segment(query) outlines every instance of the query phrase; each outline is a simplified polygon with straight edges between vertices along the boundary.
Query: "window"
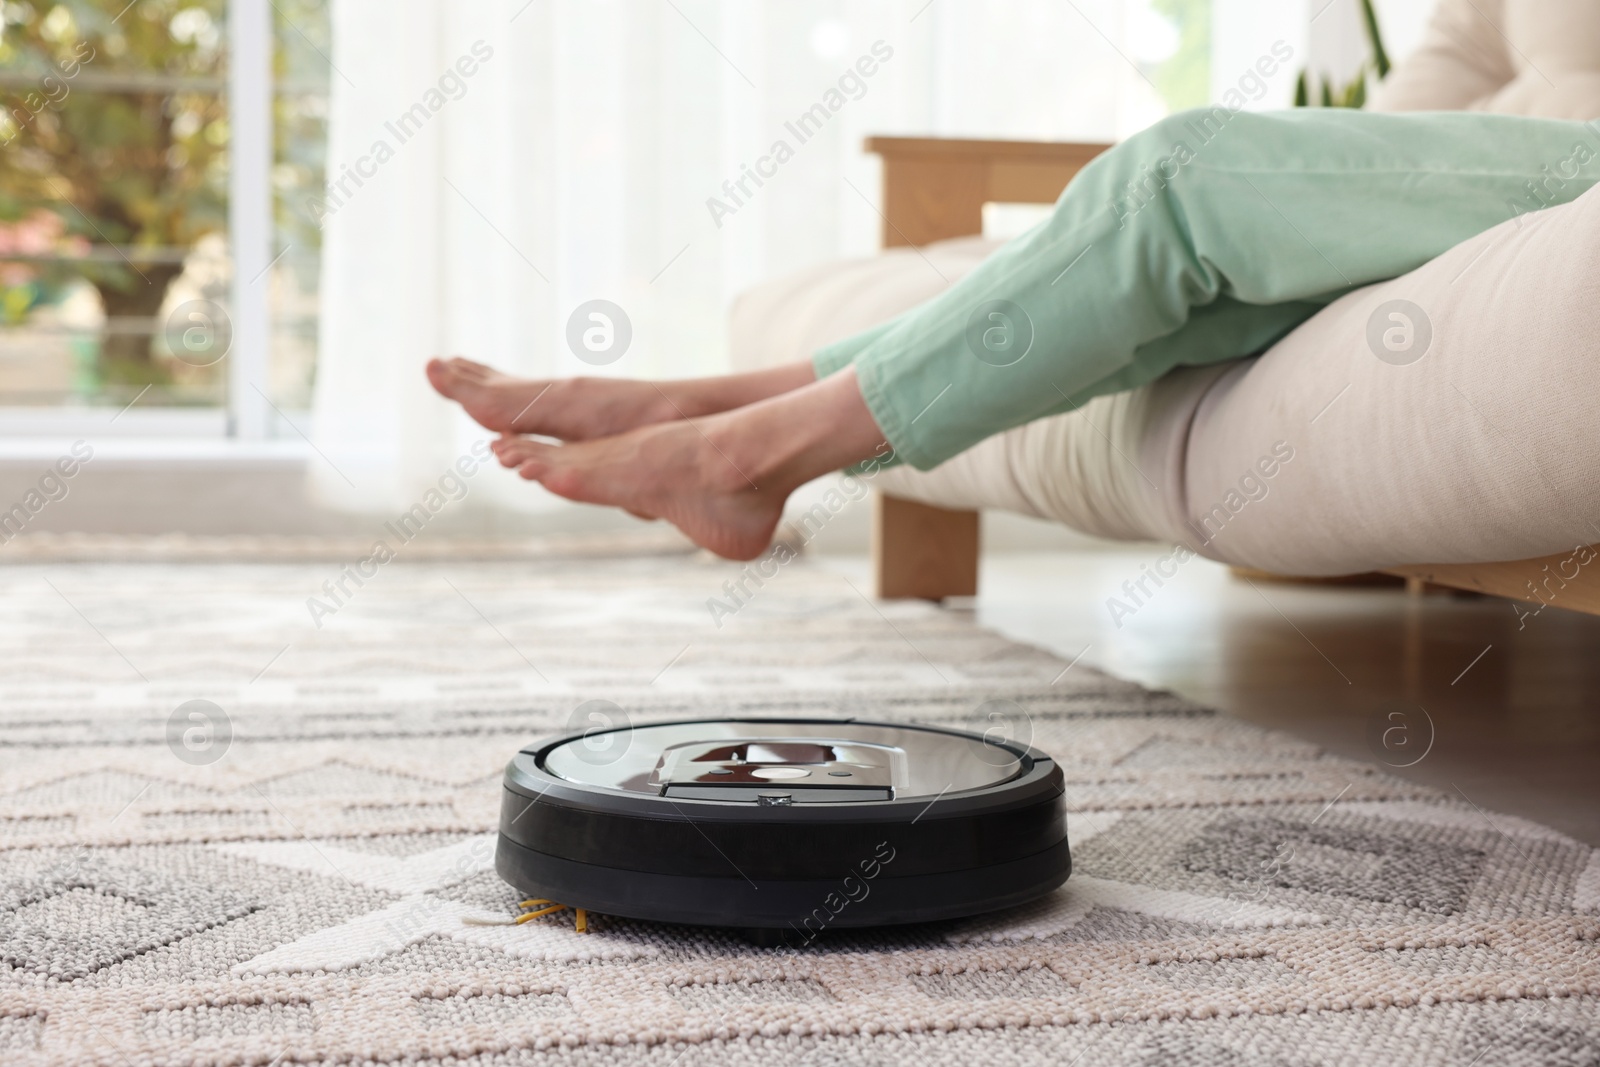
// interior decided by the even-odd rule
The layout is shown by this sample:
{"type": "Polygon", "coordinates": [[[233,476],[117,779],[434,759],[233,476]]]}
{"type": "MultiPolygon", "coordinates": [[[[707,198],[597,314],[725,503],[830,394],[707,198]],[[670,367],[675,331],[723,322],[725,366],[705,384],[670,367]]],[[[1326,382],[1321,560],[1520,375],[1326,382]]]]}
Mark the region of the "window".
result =
{"type": "Polygon", "coordinates": [[[320,231],[301,207],[323,183],[330,48],[326,0],[3,0],[0,59],[0,388],[6,432],[62,430],[76,415],[104,428],[110,408],[121,431],[273,437],[284,412],[307,408],[315,369],[320,231]]]}

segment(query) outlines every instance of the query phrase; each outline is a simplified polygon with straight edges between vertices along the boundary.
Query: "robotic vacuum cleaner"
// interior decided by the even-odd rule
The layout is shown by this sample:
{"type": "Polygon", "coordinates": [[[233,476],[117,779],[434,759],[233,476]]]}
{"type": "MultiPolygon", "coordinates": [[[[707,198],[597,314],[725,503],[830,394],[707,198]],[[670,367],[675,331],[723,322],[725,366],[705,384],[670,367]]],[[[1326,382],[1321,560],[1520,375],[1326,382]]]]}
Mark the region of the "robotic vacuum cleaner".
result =
{"type": "Polygon", "coordinates": [[[496,862],[498,873],[517,889],[575,908],[634,919],[745,929],[760,943],[813,938],[825,930],[933,921],[981,913],[1026,902],[1059,887],[1070,874],[1062,771],[1049,756],[1025,744],[920,725],[829,719],[710,719],[659,723],[550,737],[523,748],[506,767],[496,862]]]}

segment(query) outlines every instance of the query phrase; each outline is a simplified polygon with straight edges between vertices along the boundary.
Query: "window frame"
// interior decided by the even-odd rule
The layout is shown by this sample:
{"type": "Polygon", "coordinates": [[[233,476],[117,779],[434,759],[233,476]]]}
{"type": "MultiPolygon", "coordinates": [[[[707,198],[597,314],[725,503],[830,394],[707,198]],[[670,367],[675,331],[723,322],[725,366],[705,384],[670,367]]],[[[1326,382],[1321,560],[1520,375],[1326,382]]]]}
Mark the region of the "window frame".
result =
{"type": "Polygon", "coordinates": [[[267,394],[271,339],[270,274],[274,228],[271,170],[273,162],[273,33],[271,0],[229,0],[227,7],[229,54],[227,106],[230,126],[229,191],[229,239],[233,262],[231,309],[233,332],[227,372],[229,401],[228,436],[248,441],[268,438],[273,406],[267,394]]]}

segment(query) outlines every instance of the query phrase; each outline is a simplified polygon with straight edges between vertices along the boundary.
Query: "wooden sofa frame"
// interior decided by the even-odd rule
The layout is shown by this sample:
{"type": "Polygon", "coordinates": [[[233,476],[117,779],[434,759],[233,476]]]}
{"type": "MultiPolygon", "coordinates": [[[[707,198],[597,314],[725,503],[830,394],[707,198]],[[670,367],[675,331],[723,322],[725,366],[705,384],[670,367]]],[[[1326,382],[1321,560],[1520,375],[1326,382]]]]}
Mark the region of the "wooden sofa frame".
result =
{"type": "MultiPolygon", "coordinates": [[[[880,137],[868,138],[865,150],[881,157],[883,166],[883,246],[918,246],[944,239],[981,234],[984,203],[1053,203],[1071,178],[1109,144],[880,137]]],[[[876,592],[880,597],[931,599],[977,594],[980,519],[976,511],[942,509],[877,492],[873,510],[872,557],[876,592]]],[[[1541,607],[1551,605],[1600,615],[1600,569],[1575,565],[1572,551],[1545,558],[1497,563],[1407,566],[1386,571],[1416,590],[1438,586],[1515,599],[1541,607]]]]}

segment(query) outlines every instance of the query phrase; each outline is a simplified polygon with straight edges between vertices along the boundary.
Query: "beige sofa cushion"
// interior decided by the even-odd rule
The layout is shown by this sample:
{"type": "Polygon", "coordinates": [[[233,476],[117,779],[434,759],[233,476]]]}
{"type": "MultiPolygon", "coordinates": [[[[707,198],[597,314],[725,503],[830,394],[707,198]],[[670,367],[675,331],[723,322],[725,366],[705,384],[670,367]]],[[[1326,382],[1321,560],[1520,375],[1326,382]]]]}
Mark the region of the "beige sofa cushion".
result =
{"type": "Polygon", "coordinates": [[[1439,0],[1421,44],[1376,90],[1371,105],[1377,111],[1476,110],[1545,117],[1587,120],[1600,116],[1600,4],[1592,0],[1439,0]]]}

